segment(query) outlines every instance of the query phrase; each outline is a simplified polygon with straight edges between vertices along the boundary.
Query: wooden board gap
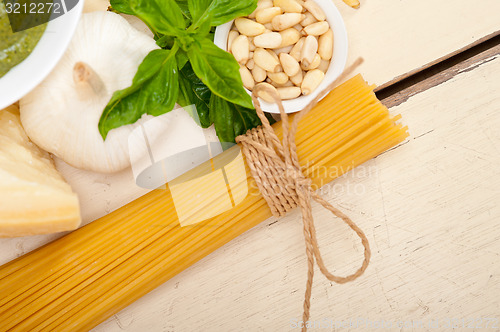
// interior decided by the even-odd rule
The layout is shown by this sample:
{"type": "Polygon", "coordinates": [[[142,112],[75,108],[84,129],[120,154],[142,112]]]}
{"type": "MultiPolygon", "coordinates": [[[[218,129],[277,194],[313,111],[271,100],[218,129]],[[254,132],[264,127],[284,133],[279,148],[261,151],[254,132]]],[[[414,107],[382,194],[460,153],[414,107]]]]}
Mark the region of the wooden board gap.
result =
{"type": "Polygon", "coordinates": [[[500,34],[483,42],[440,62],[433,65],[398,82],[382,89],[376,92],[378,98],[389,108],[400,104],[412,96],[444,82],[476,63],[480,63],[495,55],[500,53],[500,34]]]}

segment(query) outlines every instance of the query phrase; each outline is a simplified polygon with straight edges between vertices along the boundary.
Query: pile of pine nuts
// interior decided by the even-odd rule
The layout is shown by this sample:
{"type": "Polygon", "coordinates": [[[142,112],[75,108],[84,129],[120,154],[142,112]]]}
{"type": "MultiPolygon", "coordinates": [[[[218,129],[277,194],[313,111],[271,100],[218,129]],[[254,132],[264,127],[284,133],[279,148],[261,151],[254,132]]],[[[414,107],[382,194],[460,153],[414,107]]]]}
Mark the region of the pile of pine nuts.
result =
{"type": "MultiPolygon", "coordinates": [[[[259,0],[256,10],[247,17],[237,18],[228,36],[227,49],[233,55],[240,65],[240,73],[244,87],[251,91],[257,85],[267,85],[267,88],[274,89],[283,100],[293,99],[303,95],[309,95],[320,85],[329,67],[333,52],[333,33],[327,21],[324,11],[312,0],[259,0]]],[[[267,93],[262,93],[258,96],[269,102],[274,101],[267,93]]]]}

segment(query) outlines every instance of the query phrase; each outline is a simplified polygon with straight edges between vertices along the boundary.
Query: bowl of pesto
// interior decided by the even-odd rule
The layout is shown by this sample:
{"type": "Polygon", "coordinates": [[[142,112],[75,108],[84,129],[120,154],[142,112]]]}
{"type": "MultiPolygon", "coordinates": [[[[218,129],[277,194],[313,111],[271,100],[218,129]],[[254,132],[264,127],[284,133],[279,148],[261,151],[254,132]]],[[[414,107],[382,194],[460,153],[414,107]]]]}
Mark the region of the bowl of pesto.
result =
{"type": "Polygon", "coordinates": [[[81,15],[84,1],[80,0],[72,9],[45,24],[15,33],[12,30],[7,12],[10,8],[6,9],[4,1],[0,1],[0,110],[16,102],[39,84],[53,69],[64,53],[70,42],[81,15]]]}

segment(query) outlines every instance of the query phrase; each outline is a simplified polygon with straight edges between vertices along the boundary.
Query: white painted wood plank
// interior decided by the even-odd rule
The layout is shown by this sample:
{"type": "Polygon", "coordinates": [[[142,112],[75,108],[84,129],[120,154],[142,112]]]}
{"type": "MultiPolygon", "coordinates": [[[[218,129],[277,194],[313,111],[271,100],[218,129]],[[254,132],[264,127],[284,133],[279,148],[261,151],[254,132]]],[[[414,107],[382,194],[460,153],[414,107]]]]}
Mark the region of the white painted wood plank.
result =
{"type": "MultiPolygon", "coordinates": [[[[298,214],[294,214],[269,227],[264,224],[211,256],[119,315],[126,326],[129,319],[135,318],[135,330],[147,325],[147,318],[151,317],[153,327],[168,327],[171,321],[178,331],[188,327],[201,327],[215,321],[213,328],[250,326],[259,329],[271,329],[281,322],[299,315],[304,281],[302,241],[298,214]],[[254,254],[256,247],[247,245],[254,242],[267,250],[269,258],[254,254]],[[167,316],[165,307],[171,305],[172,312],[167,316]],[[197,304],[190,298],[195,298],[206,305],[197,304]],[[270,312],[261,319],[259,312],[270,312]],[[253,275],[252,280],[244,279],[247,274],[253,275]],[[207,265],[211,267],[209,272],[203,272],[207,265]],[[276,287],[272,292],[265,285],[276,287]],[[163,318],[152,319],[161,313],[163,318]],[[217,318],[219,313],[228,319],[217,318]],[[173,288],[182,279],[178,289],[173,288]],[[219,276],[220,271],[228,271],[219,276]],[[229,307],[229,311],[220,310],[229,307]]],[[[355,217],[365,228],[377,222],[384,214],[381,206],[385,206],[388,221],[373,229],[372,243],[388,257],[374,257],[374,264],[398,263],[395,252],[410,250],[396,240],[412,239],[412,233],[396,229],[401,226],[411,230],[425,217],[433,217],[418,205],[423,202],[432,207],[435,213],[452,223],[451,216],[460,219],[460,215],[447,211],[450,206],[466,213],[462,201],[466,194],[454,194],[458,189],[481,193],[485,183],[495,183],[486,179],[473,191],[474,184],[458,178],[473,179],[474,169],[487,176],[493,171],[469,150],[468,161],[471,165],[461,165],[462,173],[449,176],[448,166],[460,161],[460,156],[467,155],[451,143],[460,141],[454,136],[463,134],[467,142],[482,144],[475,135],[487,135],[498,144],[498,135],[491,129],[476,128],[479,132],[473,135],[462,128],[469,121],[475,121],[472,114],[465,115],[465,109],[455,110],[442,99],[442,91],[422,101],[424,115],[404,110],[405,120],[416,136],[427,131],[436,114],[444,121],[454,121],[457,129],[450,137],[446,152],[459,159],[430,159],[429,153],[445,143],[440,135],[433,141],[424,141],[436,136],[434,132],[413,141],[393,154],[389,153],[368,164],[371,173],[358,179],[340,179],[333,188],[346,189],[351,183],[367,190],[365,195],[346,194],[335,200],[343,207],[362,214],[355,217]],[[400,178],[403,170],[411,173],[402,180],[419,179],[423,185],[414,187],[416,199],[404,197],[405,192],[389,177],[392,171],[400,178]],[[414,158],[414,163],[426,162],[426,173],[419,167],[401,163],[400,158],[414,158]],[[412,213],[405,219],[405,210],[397,207],[404,198],[416,204],[411,206],[405,199],[404,206],[412,213]],[[436,200],[431,203],[420,201],[427,193],[436,200]],[[443,118],[442,107],[455,118],[443,118]],[[398,217],[408,221],[409,225],[395,222],[398,217]],[[446,203],[449,194],[455,199],[457,203],[446,203]],[[427,192],[433,185],[436,191],[433,195],[427,192]],[[430,145],[414,147],[423,141],[430,145]],[[400,194],[400,201],[391,196],[400,194]]],[[[496,0],[485,0],[480,3],[469,0],[411,0],[362,1],[362,9],[355,11],[345,6],[340,0],[335,0],[344,17],[349,32],[351,61],[361,54],[367,60],[359,70],[372,83],[383,85],[422,67],[500,30],[500,22],[494,13],[500,12],[500,2],[496,0]]],[[[85,223],[99,217],[141,195],[127,172],[110,177],[96,174],[91,175],[59,166],[79,194],[83,205],[85,223]]],[[[0,240],[0,265],[62,235],[57,235],[0,240]]],[[[340,253],[329,260],[344,264],[352,256],[342,251],[345,245],[350,246],[352,237],[344,239],[345,231],[340,227],[329,230],[325,222],[324,242],[331,238],[337,241],[329,250],[340,253]]],[[[478,214],[471,202],[469,208],[475,220],[488,220],[487,213],[498,217],[498,211],[483,203],[484,215],[478,214]]],[[[335,310],[313,309],[313,315],[346,312],[339,309],[339,304],[330,303],[324,306],[335,310]]],[[[321,283],[315,292],[317,298],[335,298],[338,287],[325,288],[325,294],[321,295],[321,283]]],[[[363,305],[372,305],[374,309],[364,308],[364,313],[374,313],[380,303],[370,299],[363,305]]],[[[468,256],[473,247],[469,242],[468,247],[449,247],[468,256]]],[[[379,296],[384,282],[374,286],[373,292],[379,296]]],[[[498,275],[492,281],[498,295],[498,275]]],[[[113,323],[105,323],[102,328],[114,329],[113,323]]],[[[461,244],[468,235],[461,235],[456,242],[461,244]]],[[[490,196],[498,199],[498,192],[490,190],[490,196]]],[[[387,285],[398,284],[390,277],[387,285]]],[[[345,306],[356,308],[356,301],[345,306]]],[[[486,252],[499,253],[496,247],[486,252]]],[[[411,291],[412,285],[401,288],[411,291]]],[[[484,243],[476,247],[488,246],[484,243]]]]}
{"type": "MultiPolygon", "coordinates": [[[[373,259],[365,275],[356,282],[344,285],[331,284],[317,271],[313,292],[311,320],[327,324],[329,318],[339,322],[362,319],[366,322],[351,330],[368,331],[368,321],[407,322],[424,325],[423,330],[445,330],[446,319],[478,318],[494,318],[500,328],[500,203],[500,91],[500,56],[496,55],[473,70],[464,72],[447,82],[413,97],[391,111],[403,115],[404,123],[409,125],[411,133],[408,143],[371,161],[324,188],[323,193],[332,203],[347,212],[367,233],[372,247],[373,259]],[[439,329],[429,328],[427,324],[438,321],[439,329]]],[[[296,211],[277,222],[272,218],[246,233],[196,264],[93,330],[97,332],[130,331],[289,331],[300,317],[305,286],[306,266],[300,213],[296,211]]],[[[362,247],[354,234],[316,205],[315,212],[320,244],[327,264],[337,273],[345,274],[356,269],[362,257],[362,247]]],[[[401,331],[395,326],[387,331],[401,331]]]]}
{"type": "Polygon", "coordinates": [[[500,20],[498,14],[500,10],[500,1],[494,0],[484,0],[480,1],[468,0],[391,0],[377,1],[371,0],[361,1],[361,8],[356,11],[344,5],[341,0],[335,0],[337,5],[344,19],[347,29],[349,38],[349,62],[352,63],[357,57],[361,56],[366,60],[359,70],[370,83],[382,86],[398,80],[412,72],[418,71],[434,62],[469,46],[484,38],[500,31],[500,20]]]}

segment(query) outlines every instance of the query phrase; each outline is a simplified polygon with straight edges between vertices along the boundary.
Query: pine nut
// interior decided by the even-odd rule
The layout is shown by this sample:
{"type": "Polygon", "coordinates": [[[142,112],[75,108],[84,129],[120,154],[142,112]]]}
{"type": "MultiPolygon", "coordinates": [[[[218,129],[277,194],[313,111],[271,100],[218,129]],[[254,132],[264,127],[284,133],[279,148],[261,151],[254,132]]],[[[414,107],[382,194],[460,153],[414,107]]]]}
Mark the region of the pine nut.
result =
{"type": "Polygon", "coordinates": [[[291,77],[290,76],[290,81],[297,86],[300,86],[303,80],[303,75],[304,77],[302,70],[300,70],[297,74],[291,77]]]}
{"type": "Polygon", "coordinates": [[[314,16],[309,12],[307,12],[303,15],[305,15],[305,19],[300,22],[300,24],[304,27],[314,23],[316,23],[318,22],[314,16]]]}
{"type": "Polygon", "coordinates": [[[227,51],[230,52],[231,52],[231,47],[233,42],[235,38],[239,36],[239,32],[233,30],[229,32],[227,46],[227,51]]]}
{"type": "Polygon", "coordinates": [[[286,13],[274,17],[272,20],[272,23],[274,30],[278,31],[282,31],[291,27],[292,27],[300,22],[305,18],[303,14],[297,13],[286,13]]]}
{"type": "Polygon", "coordinates": [[[317,39],[313,36],[307,36],[304,42],[301,53],[301,61],[304,66],[310,66],[310,65],[314,60],[314,58],[318,50],[318,43],[317,39]]]}
{"type": "Polygon", "coordinates": [[[232,51],[232,53],[236,60],[237,61],[241,64],[245,64],[248,60],[249,56],[249,44],[248,37],[244,35],[239,35],[239,36],[235,38],[232,44],[233,53],[232,51]]]}
{"type": "Polygon", "coordinates": [[[248,68],[243,66],[240,66],[239,73],[240,71],[240,74],[244,87],[250,90],[251,90],[254,88],[255,82],[253,77],[248,68]]]}
{"type": "Polygon", "coordinates": [[[319,43],[318,52],[322,59],[325,60],[329,60],[332,58],[333,50],[333,43],[334,39],[333,32],[330,28],[327,32],[319,37],[319,43]]]}
{"type": "Polygon", "coordinates": [[[282,14],[282,9],[279,7],[273,7],[269,8],[263,9],[257,11],[256,14],[256,21],[259,23],[263,24],[270,23],[275,16],[282,14]]]}
{"type": "Polygon", "coordinates": [[[273,82],[279,85],[282,85],[288,82],[289,78],[284,72],[276,73],[274,73],[268,72],[267,75],[273,82]]]}
{"type": "Polygon", "coordinates": [[[263,86],[267,89],[263,90],[260,90],[257,95],[265,101],[270,103],[274,103],[276,101],[275,100],[269,92],[268,94],[268,91],[272,91],[279,95],[277,90],[275,87],[268,83],[260,83],[255,86],[263,86]]]}
{"type": "Polygon", "coordinates": [[[300,61],[301,59],[301,52],[306,38],[304,37],[303,37],[299,39],[290,52],[290,54],[295,60],[300,61]]]}
{"type": "Polygon", "coordinates": [[[285,53],[281,53],[279,57],[282,66],[284,71],[287,75],[291,77],[297,74],[301,69],[299,63],[290,55],[285,53]]]}
{"type": "Polygon", "coordinates": [[[303,27],[299,24],[297,24],[292,27],[294,28],[302,34],[303,27]]]}
{"type": "MultiPolygon", "coordinates": [[[[257,0],[257,9],[250,16],[235,19],[233,27],[228,36],[227,43],[227,50],[232,53],[240,65],[239,71],[245,88],[251,90],[260,85],[265,86],[268,90],[259,92],[259,97],[268,102],[274,103],[272,96],[273,91],[279,94],[282,100],[294,99],[302,95],[308,95],[318,88],[330,66],[333,54],[334,36],[323,10],[314,0],[257,0]]],[[[359,0],[342,0],[349,4],[359,4],[359,0]]]]}
{"type": "Polygon", "coordinates": [[[324,21],[320,22],[314,23],[303,28],[304,31],[307,35],[318,36],[325,34],[330,28],[330,27],[328,23],[329,22],[324,21]]]}
{"type": "MultiPolygon", "coordinates": [[[[268,51],[279,63],[279,56],[272,50],[268,50],[268,51]]],[[[275,72],[277,72],[276,70],[275,72]]]]}
{"type": "Polygon", "coordinates": [[[289,79],[285,84],[280,85],[276,85],[274,86],[278,88],[285,87],[291,87],[295,86],[289,79]]]}
{"type": "Polygon", "coordinates": [[[358,9],[360,7],[360,3],[359,0],[343,0],[344,2],[345,3],[353,8],[358,9]]]}
{"type": "Polygon", "coordinates": [[[256,48],[254,52],[254,56],[253,58],[255,62],[256,66],[257,65],[266,71],[271,72],[276,72],[276,71],[280,65],[280,64],[279,60],[274,52],[270,53],[272,52],[266,50],[262,48],[256,48]]]}
{"type": "Polygon", "coordinates": [[[266,29],[263,24],[258,23],[246,18],[239,18],[235,19],[235,24],[241,34],[248,36],[254,36],[262,34],[265,30],[266,29]]]}
{"type": "Polygon", "coordinates": [[[254,51],[256,47],[253,41],[254,39],[254,37],[248,37],[249,43],[249,51],[253,52],[254,51]]]}
{"type": "Polygon", "coordinates": [[[301,67],[302,69],[307,71],[315,69],[321,64],[321,56],[320,58],[319,54],[315,54],[313,61],[307,67],[304,63],[304,61],[301,65],[301,67]]]}
{"type": "Polygon", "coordinates": [[[299,40],[301,37],[300,32],[293,28],[288,28],[288,29],[278,32],[280,33],[282,38],[282,42],[280,46],[279,45],[280,48],[296,44],[299,40]]]}
{"type": "Polygon", "coordinates": [[[318,69],[314,69],[306,73],[306,74],[301,85],[302,92],[304,95],[308,95],[318,88],[318,87],[323,80],[325,75],[322,71],[318,69]]]}
{"type": "Polygon", "coordinates": [[[301,88],[297,87],[280,87],[282,88],[277,88],[277,90],[282,100],[287,100],[296,98],[300,96],[301,92],[301,88]]]}
{"type": "Polygon", "coordinates": [[[269,33],[265,33],[261,35],[255,36],[253,42],[256,47],[265,48],[279,48],[282,42],[282,37],[280,33],[276,32],[271,32],[269,33]]]}
{"type": "Polygon", "coordinates": [[[302,13],[303,9],[302,5],[300,5],[297,1],[293,0],[274,0],[274,6],[276,6],[281,7],[284,12],[291,13],[302,13]]]}
{"type": "Polygon", "coordinates": [[[324,21],[326,18],[326,16],[323,10],[312,0],[306,0],[303,5],[318,21],[324,21]]]}
{"type": "Polygon", "coordinates": [[[288,46],[275,49],[274,50],[275,53],[279,55],[282,53],[286,53],[289,54],[293,47],[293,45],[290,45],[288,46]]]}
{"type": "Polygon", "coordinates": [[[256,64],[254,64],[254,68],[252,70],[252,75],[255,81],[258,82],[262,82],[267,78],[267,74],[265,70],[260,67],[256,64]]]}
{"type": "Polygon", "coordinates": [[[318,69],[325,73],[328,71],[330,65],[330,61],[325,60],[321,60],[321,62],[317,69],[318,69]]]}
{"type": "Polygon", "coordinates": [[[256,9],[253,13],[248,16],[250,19],[254,19],[256,16],[256,12],[262,9],[270,8],[273,7],[273,3],[272,0],[259,0],[257,4],[257,8],[256,9]]]}
{"type": "Polygon", "coordinates": [[[253,59],[249,59],[247,63],[246,62],[246,67],[250,70],[252,70],[254,68],[255,64],[254,60],[253,59]]]}

